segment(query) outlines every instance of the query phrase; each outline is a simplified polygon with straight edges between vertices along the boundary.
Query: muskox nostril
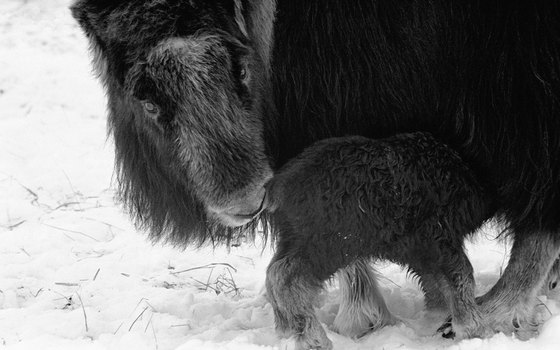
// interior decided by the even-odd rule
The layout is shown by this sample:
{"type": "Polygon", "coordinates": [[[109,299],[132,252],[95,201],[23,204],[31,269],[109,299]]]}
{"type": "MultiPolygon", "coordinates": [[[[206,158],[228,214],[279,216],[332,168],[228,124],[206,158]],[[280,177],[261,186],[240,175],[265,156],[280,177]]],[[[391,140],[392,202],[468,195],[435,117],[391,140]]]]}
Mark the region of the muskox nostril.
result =
{"type": "Polygon", "coordinates": [[[549,288],[550,290],[554,290],[557,286],[557,281],[554,281],[549,283],[549,288]]]}

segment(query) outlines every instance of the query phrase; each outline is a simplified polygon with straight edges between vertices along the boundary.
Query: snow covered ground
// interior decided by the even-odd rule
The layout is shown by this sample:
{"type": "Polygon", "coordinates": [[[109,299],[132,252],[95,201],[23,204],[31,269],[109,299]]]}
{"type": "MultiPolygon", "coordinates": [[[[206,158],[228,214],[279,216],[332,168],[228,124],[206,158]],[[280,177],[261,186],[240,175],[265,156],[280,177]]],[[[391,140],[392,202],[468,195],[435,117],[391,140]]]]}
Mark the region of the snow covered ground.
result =
{"type": "MultiPolygon", "coordinates": [[[[105,103],[103,91],[91,73],[86,41],[67,9],[70,0],[1,0],[0,8],[0,346],[9,349],[176,349],[184,350],[210,349],[279,349],[288,344],[275,336],[271,309],[262,296],[266,266],[271,252],[259,242],[226,249],[183,250],[148,242],[143,234],[135,230],[114,200],[111,180],[113,165],[111,141],[106,140],[105,103]]],[[[525,342],[500,334],[486,340],[477,339],[460,341],[446,340],[435,334],[442,315],[428,315],[422,309],[422,296],[416,284],[397,266],[383,263],[377,266],[383,275],[383,287],[390,309],[407,323],[386,328],[357,341],[328,332],[337,349],[560,349],[560,305],[553,299],[542,298],[550,312],[540,336],[525,342]]],[[[481,292],[490,287],[507,261],[505,244],[489,239],[495,234],[490,226],[468,246],[481,292]]],[[[328,328],[337,312],[337,288],[335,284],[326,289],[318,315],[328,328]]]]}

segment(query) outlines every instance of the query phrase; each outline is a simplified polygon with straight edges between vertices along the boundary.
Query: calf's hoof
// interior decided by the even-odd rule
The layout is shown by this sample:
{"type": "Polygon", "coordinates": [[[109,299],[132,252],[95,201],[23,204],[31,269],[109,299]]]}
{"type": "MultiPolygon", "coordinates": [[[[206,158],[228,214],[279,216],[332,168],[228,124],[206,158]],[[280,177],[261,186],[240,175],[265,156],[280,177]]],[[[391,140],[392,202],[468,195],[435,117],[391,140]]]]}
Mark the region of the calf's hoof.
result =
{"type": "Polygon", "coordinates": [[[281,347],[282,350],[333,350],[333,345],[331,341],[326,337],[320,339],[307,337],[302,335],[294,336],[289,338],[284,341],[281,347]]]}
{"type": "Polygon", "coordinates": [[[398,320],[387,309],[387,312],[367,313],[362,312],[360,310],[356,312],[349,312],[339,313],[335,319],[331,328],[335,332],[350,338],[357,339],[383,327],[396,324],[398,320]]]}

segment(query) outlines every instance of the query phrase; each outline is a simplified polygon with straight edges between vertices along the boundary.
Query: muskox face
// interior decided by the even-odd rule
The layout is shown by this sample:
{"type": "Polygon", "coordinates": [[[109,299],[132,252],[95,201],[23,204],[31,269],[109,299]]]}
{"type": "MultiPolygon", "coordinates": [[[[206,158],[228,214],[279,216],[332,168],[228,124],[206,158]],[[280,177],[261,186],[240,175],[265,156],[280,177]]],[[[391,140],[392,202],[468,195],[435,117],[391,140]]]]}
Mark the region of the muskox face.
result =
{"type": "Polygon", "coordinates": [[[137,219],[158,236],[163,233],[173,233],[173,238],[188,241],[193,238],[204,239],[213,223],[234,227],[246,224],[261,210],[265,195],[264,185],[272,175],[263,142],[263,113],[265,82],[265,59],[256,50],[247,27],[242,0],[205,1],[159,0],[136,1],[78,0],[72,7],[73,14],[83,28],[92,45],[96,68],[108,91],[110,131],[115,138],[117,167],[122,197],[137,219]]]}
{"type": "Polygon", "coordinates": [[[253,75],[259,75],[259,64],[254,60],[250,48],[230,34],[201,31],[185,37],[164,38],[146,52],[145,60],[135,63],[126,74],[124,88],[135,111],[135,122],[147,135],[159,153],[170,153],[172,161],[176,164],[177,175],[192,183],[194,193],[206,207],[207,211],[228,225],[241,225],[250,221],[261,206],[264,198],[264,184],[271,175],[264,149],[258,97],[258,87],[252,80],[253,75]]]}

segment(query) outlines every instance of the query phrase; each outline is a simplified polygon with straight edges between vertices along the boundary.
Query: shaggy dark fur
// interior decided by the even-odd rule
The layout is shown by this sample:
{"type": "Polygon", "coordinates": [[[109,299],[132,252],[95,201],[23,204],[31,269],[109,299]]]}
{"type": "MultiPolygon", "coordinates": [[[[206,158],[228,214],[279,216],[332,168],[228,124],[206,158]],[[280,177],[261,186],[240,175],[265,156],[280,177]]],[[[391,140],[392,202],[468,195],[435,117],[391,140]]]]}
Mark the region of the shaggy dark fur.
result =
{"type": "MultiPolygon", "coordinates": [[[[268,54],[267,49],[249,41],[242,5],[239,1],[182,1],[178,0],[150,1],[131,0],[127,1],[79,0],[72,6],[73,13],[89,37],[95,57],[96,68],[108,90],[110,131],[115,140],[117,174],[121,198],[140,226],[149,229],[154,239],[162,238],[180,244],[228,241],[242,232],[253,232],[254,224],[246,230],[227,227],[250,222],[264,199],[264,183],[270,178],[271,173],[263,139],[263,115],[268,115],[266,97],[270,94],[265,84],[267,75],[265,63],[268,54]]],[[[255,5],[246,9],[255,10],[255,5]]]]}
{"type": "Polygon", "coordinates": [[[268,269],[267,280],[267,292],[274,309],[277,328],[280,332],[296,335],[300,348],[330,348],[330,343],[313,313],[312,303],[323,283],[339,269],[357,260],[368,258],[381,258],[405,265],[421,276],[429,274],[436,280],[453,316],[453,329],[462,337],[481,333],[485,328],[474,298],[474,283],[471,265],[463,250],[463,240],[494,214],[474,176],[454,151],[433,139],[428,133],[414,133],[378,140],[356,137],[333,138],[317,142],[282,168],[269,184],[270,208],[282,223],[278,238],[278,249],[268,269]]]}
{"type": "Polygon", "coordinates": [[[359,0],[351,2],[278,0],[272,68],[273,92],[278,115],[275,161],[280,166],[312,142],[328,137],[354,134],[374,138],[389,136],[401,132],[425,130],[457,150],[497,205],[497,217],[501,219],[514,241],[509,264],[493,289],[479,299],[484,317],[490,329],[507,333],[531,333],[534,328],[533,311],[537,294],[560,250],[560,163],[555,160],[560,159],[560,2],[546,1],[472,0],[391,1],[359,0]]]}
{"type": "Polygon", "coordinates": [[[115,139],[117,170],[121,196],[140,225],[149,229],[155,239],[166,239],[175,243],[222,242],[253,230],[253,224],[240,228],[225,227],[248,222],[261,208],[264,184],[274,168],[278,168],[315,141],[334,136],[355,135],[377,138],[412,131],[430,131],[436,138],[452,146],[472,170],[497,207],[496,215],[503,221],[514,240],[510,262],[494,289],[479,299],[483,316],[492,330],[508,332],[531,328],[534,299],[560,250],[560,132],[560,1],[362,0],[346,1],[332,0],[76,0],[72,10],[92,43],[98,73],[102,76],[109,96],[110,130],[115,139]]]}

